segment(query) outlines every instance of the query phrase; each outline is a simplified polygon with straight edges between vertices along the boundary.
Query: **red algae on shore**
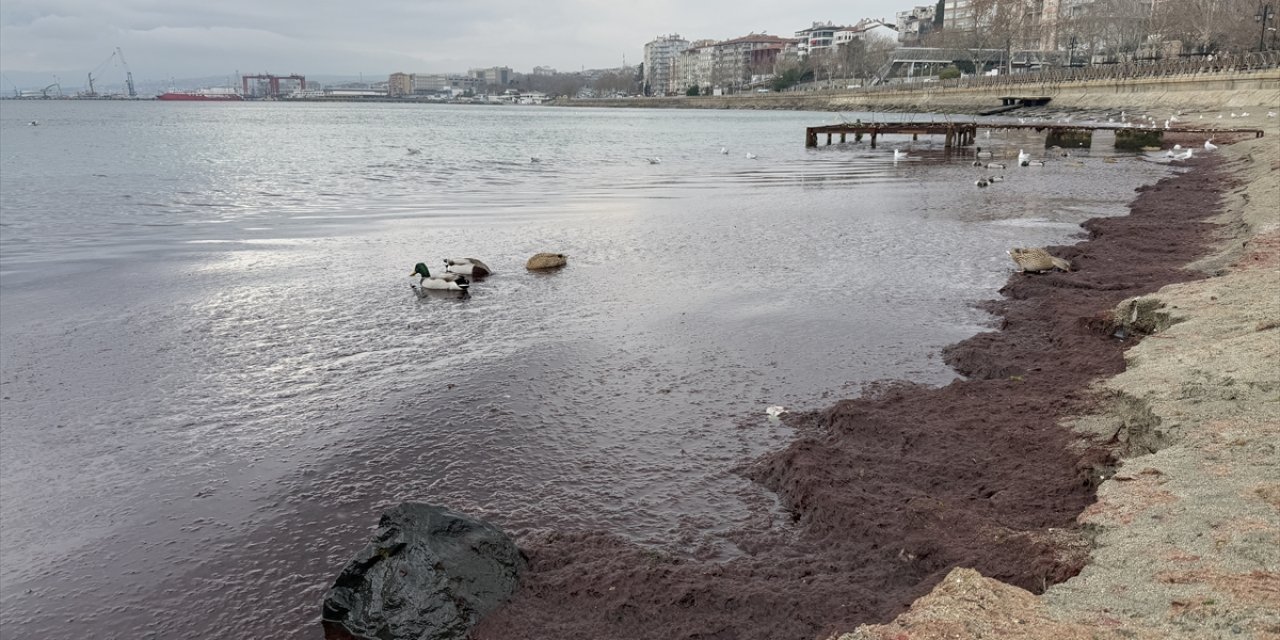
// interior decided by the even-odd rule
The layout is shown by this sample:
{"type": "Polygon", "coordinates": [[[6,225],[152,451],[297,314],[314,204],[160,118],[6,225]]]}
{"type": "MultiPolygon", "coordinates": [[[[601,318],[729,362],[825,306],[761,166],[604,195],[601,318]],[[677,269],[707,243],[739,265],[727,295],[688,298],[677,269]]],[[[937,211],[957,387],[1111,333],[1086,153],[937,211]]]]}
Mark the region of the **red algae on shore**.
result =
{"type": "Polygon", "coordinates": [[[1000,331],[980,334],[947,349],[947,362],[969,378],[938,388],[890,382],[860,398],[796,418],[800,436],[784,450],[762,457],[743,472],[778,493],[801,527],[799,539],[780,542],[761,532],[744,531],[738,536],[748,555],[722,563],[671,557],[596,531],[559,535],[524,542],[531,565],[515,598],[476,627],[474,638],[804,639],[893,618],[957,567],[971,567],[986,576],[1036,592],[1078,573],[1087,553],[1075,519],[1094,499],[1096,483],[1111,461],[1103,446],[1080,449],[1060,420],[1090,408],[1087,384],[1124,370],[1122,351],[1133,343],[1112,337],[1109,312],[1119,301],[1200,276],[1181,267],[1206,251],[1226,174],[1211,161],[1196,160],[1189,172],[1141,189],[1128,216],[1088,221],[1086,243],[1050,249],[1076,266],[1076,272],[1039,275],[1014,274],[989,309],[1000,318],[1000,331]]]}

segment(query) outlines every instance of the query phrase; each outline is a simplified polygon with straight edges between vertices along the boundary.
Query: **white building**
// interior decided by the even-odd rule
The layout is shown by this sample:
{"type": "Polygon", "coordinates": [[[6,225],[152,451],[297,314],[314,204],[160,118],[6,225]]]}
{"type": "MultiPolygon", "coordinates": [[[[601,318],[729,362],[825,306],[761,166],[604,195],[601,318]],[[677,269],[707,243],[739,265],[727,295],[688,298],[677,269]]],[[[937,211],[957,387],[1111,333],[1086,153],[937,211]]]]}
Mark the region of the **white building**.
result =
{"type": "Polygon", "coordinates": [[[801,55],[806,55],[818,50],[829,48],[835,46],[835,33],[847,28],[828,22],[813,22],[811,27],[804,29],[795,32],[795,38],[800,39],[799,48],[801,55]]]}
{"type": "Polygon", "coordinates": [[[683,51],[689,47],[689,42],[676,34],[664,36],[659,36],[644,46],[644,82],[649,88],[650,93],[660,95],[667,92],[671,85],[672,69],[676,57],[683,51]]]}

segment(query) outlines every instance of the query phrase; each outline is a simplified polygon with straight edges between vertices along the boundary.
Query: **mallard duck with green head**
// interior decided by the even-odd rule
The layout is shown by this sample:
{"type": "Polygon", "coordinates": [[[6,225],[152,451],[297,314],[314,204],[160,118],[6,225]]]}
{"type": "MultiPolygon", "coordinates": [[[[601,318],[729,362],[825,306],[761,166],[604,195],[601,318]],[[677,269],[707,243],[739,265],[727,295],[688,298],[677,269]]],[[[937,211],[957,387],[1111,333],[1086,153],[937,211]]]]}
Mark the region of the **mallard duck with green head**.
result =
{"type": "Polygon", "coordinates": [[[470,285],[470,281],[464,274],[447,272],[436,275],[431,274],[426,264],[421,262],[416,264],[414,272],[409,277],[420,276],[419,283],[409,285],[416,291],[420,289],[447,290],[457,290],[466,291],[470,285]]]}

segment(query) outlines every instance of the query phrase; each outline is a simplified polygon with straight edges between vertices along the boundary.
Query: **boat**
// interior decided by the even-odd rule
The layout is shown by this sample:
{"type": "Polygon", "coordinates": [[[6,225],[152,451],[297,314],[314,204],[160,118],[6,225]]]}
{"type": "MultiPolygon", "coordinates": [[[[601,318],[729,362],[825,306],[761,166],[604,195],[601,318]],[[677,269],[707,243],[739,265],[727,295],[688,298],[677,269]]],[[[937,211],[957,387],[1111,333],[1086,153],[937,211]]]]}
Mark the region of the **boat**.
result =
{"type": "Polygon", "coordinates": [[[191,91],[169,91],[156,97],[159,100],[170,101],[240,101],[244,100],[243,96],[231,90],[221,89],[203,89],[191,91]]]}

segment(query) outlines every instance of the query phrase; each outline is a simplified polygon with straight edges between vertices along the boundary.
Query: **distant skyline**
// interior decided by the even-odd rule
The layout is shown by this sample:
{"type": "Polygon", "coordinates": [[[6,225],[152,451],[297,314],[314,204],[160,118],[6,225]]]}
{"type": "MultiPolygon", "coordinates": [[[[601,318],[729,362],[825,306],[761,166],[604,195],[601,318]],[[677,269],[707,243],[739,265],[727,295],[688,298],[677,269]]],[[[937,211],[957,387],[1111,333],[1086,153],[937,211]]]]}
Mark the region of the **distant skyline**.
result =
{"type": "MultiPolygon", "coordinates": [[[[864,17],[889,19],[915,3],[873,0],[850,3],[805,0],[783,3],[772,0],[713,0],[689,4],[666,0],[630,3],[601,0],[545,0],[537,4],[510,0],[367,0],[360,2],[297,0],[111,0],[5,0],[0,6],[0,67],[15,84],[59,73],[64,86],[83,84],[85,75],[105,62],[118,45],[138,81],[231,75],[237,71],[378,77],[393,72],[441,72],[502,65],[525,73],[535,66],[549,66],[561,71],[610,67],[641,62],[644,43],[661,34],[678,33],[686,38],[727,38],[764,31],[785,37],[817,20],[851,24],[864,17]]],[[[106,67],[104,81],[117,82],[123,71],[106,67]]]]}

